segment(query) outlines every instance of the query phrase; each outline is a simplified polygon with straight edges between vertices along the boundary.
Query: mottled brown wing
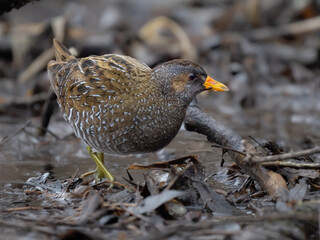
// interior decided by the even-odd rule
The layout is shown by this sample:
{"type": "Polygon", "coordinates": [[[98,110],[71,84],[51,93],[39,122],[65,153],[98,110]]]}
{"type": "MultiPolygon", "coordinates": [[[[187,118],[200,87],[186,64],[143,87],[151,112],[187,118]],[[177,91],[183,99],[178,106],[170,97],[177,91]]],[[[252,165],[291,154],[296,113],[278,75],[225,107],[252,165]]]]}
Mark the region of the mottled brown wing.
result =
{"type": "Polygon", "coordinates": [[[149,86],[145,86],[149,82],[141,80],[150,77],[150,68],[146,65],[130,57],[113,54],[109,54],[103,56],[78,59],[72,59],[71,61],[64,63],[53,61],[49,63],[48,68],[52,86],[57,96],[59,104],[66,120],[73,124],[76,134],[82,138],[80,133],[77,134],[77,125],[80,121],[77,119],[86,119],[82,126],[87,128],[94,125],[98,131],[103,129],[108,132],[116,131],[121,126],[125,126],[130,125],[125,123],[134,121],[133,116],[133,112],[138,110],[131,96],[144,93],[149,86]]]}
{"type": "Polygon", "coordinates": [[[48,66],[51,83],[56,93],[59,98],[65,98],[75,100],[75,105],[84,106],[95,104],[102,101],[103,102],[109,98],[119,95],[126,95],[135,94],[139,93],[139,88],[142,91],[145,81],[140,81],[150,73],[150,68],[146,65],[130,57],[113,54],[110,54],[98,57],[90,57],[79,59],[74,59],[69,62],[63,62],[51,61],[48,66]],[[131,88],[135,88],[134,93],[131,88]]]}

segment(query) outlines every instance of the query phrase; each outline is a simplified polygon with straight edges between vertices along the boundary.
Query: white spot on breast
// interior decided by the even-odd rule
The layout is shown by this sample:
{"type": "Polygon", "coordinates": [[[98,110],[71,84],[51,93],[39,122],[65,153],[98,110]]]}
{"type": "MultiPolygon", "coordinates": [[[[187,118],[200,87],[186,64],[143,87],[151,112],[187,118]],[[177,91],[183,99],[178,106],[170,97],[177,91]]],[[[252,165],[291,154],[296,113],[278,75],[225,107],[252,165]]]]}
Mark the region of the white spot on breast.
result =
{"type": "Polygon", "coordinates": [[[76,100],[80,100],[80,96],[76,95],[72,95],[68,97],[71,99],[76,100]]]}
{"type": "Polygon", "coordinates": [[[99,145],[100,147],[103,143],[102,136],[100,133],[98,137],[99,143],[99,145]]]}
{"type": "Polygon", "coordinates": [[[101,113],[102,109],[101,110],[101,105],[99,103],[98,107],[99,111],[94,115],[97,116],[101,113]]]}
{"type": "Polygon", "coordinates": [[[90,134],[90,129],[87,125],[86,130],[87,136],[91,135],[90,134]]]}
{"type": "Polygon", "coordinates": [[[81,138],[84,138],[85,134],[84,136],[84,129],[83,122],[84,124],[84,120],[83,118],[80,122],[80,126],[79,130],[80,132],[81,138]]]}
{"type": "Polygon", "coordinates": [[[84,72],[81,66],[80,62],[79,61],[78,66],[79,68],[82,73],[84,74],[84,72]]]}
{"type": "Polygon", "coordinates": [[[80,137],[79,134],[79,126],[78,126],[80,118],[80,114],[81,113],[77,112],[77,117],[75,123],[74,121],[74,126],[75,134],[79,137],[80,137]]]}
{"type": "Polygon", "coordinates": [[[90,112],[86,111],[86,122],[89,126],[89,113],[90,112]]]}
{"type": "Polygon", "coordinates": [[[70,108],[69,112],[68,121],[69,122],[70,122],[72,117],[73,108],[74,107],[70,108]]]}

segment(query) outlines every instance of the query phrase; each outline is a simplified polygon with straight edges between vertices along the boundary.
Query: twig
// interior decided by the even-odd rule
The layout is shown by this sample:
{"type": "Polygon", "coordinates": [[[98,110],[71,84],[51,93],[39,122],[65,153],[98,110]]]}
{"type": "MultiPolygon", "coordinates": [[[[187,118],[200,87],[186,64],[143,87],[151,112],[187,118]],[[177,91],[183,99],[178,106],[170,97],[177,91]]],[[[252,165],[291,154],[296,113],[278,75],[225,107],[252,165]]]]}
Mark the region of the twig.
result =
{"type": "Polygon", "coordinates": [[[229,151],[233,151],[234,152],[245,156],[245,153],[241,152],[231,148],[227,147],[217,144],[214,144],[210,146],[212,147],[221,148],[221,149],[229,151]]]}
{"type": "Polygon", "coordinates": [[[261,163],[265,162],[278,161],[295,158],[313,154],[318,153],[320,153],[320,147],[318,146],[310,149],[309,149],[296,152],[280,154],[281,155],[263,156],[265,157],[260,156],[256,156],[252,158],[252,161],[261,163]]]}
{"type": "MultiPolygon", "coordinates": [[[[245,150],[242,143],[242,139],[237,133],[223,125],[207,114],[203,112],[196,105],[192,105],[188,107],[187,112],[185,119],[185,125],[187,130],[197,132],[206,135],[210,142],[214,142],[226,147],[242,152],[245,150]]],[[[265,190],[272,196],[276,196],[280,195],[283,190],[287,188],[286,182],[282,176],[272,171],[269,171],[259,164],[248,164],[245,160],[246,156],[233,151],[228,150],[228,152],[231,157],[237,164],[240,167],[244,170],[254,179],[258,182],[261,187],[265,190]]]]}
{"type": "Polygon", "coordinates": [[[176,174],[174,176],[163,191],[166,191],[170,189],[177,181],[186,171],[187,170],[190,168],[193,163],[191,162],[190,162],[182,169],[184,170],[182,170],[176,174]]]}
{"type": "Polygon", "coordinates": [[[30,118],[23,126],[18,129],[13,133],[9,136],[5,136],[1,141],[0,139],[0,145],[3,145],[9,141],[14,137],[17,135],[27,127],[32,121],[30,118]]]}
{"type": "Polygon", "coordinates": [[[15,100],[9,102],[3,103],[5,104],[0,104],[0,110],[3,111],[8,111],[8,109],[15,108],[19,108],[24,109],[27,107],[32,106],[36,104],[38,104],[42,105],[46,100],[48,96],[48,94],[46,93],[39,93],[27,98],[23,97],[15,98],[15,100]]]}
{"type": "Polygon", "coordinates": [[[320,169],[320,163],[299,163],[288,161],[269,161],[271,162],[266,162],[260,163],[264,166],[271,166],[288,167],[304,169],[320,169]]]}
{"type": "MultiPolygon", "coordinates": [[[[41,124],[39,127],[39,132],[40,136],[45,136],[45,135],[48,130],[49,133],[48,126],[54,111],[56,104],[56,96],[53,91],[54,90],[49,90],[48,94],[48,98],[47,98],[43,107],[42,106],[41,119],[41,124]]],[[[51,134],[53,133],[51,132],[50,132],[51,134]]],[[[53,135],[54,136],[56,137],[57,136],[53,135]]]]}
{"type": "Polygon", "coordinates": [[[39,129],[41,131],[45,130],[47,132],[57,140],[61,140],[59,136],[58,136],[50,130],[49,129],[45,129],[40,126],[39,129]]]}
{"type": "Polygon", "coordinates": [[[64,191],[61,192],[65,192],[63,193],[68,192],[69,192],[71,184],[73,183],[73,181],[75,178],[79,170],[79,168],[77,168],[73,175],[72,175],[70,179],[68,179],[68,183],[67,186],[66,186],[64,191]]]}
{"type": "Polygon", "coordinates": [[[320,29],[320,16],[318,16],[310,19],[304,20],[297,22],[287,24],[275,27],[269,27],[255,30],[249,33],[249,37],[253,40],[267,40],[277,38],[286,35],[295,35],[304,34],[310,32],[316,31],[320,29]]]}
{"type": "Polygon", "coordinates": [[[53,227],[47,226],[40,226],[36,225],[33,223],[29,223],[25,221],[21,222],[22,221],[16,221],[9,220],[11,221],[0,220],[0,225],[8,227],[11,227],[15,229],[21,228],[26,230],[30,232],[33,231],[34,231],[51,236],[52,235],[58,237],[59,235],[59,234],[56,229],[51,228],[53,227]]]}
{"type": "Polygon", "coordinates": [[[44,184],[39,184],[28,182],[24,182],[19,184],[34,186],[32,187],[38,187],[51,191],[55,193],[59,193],[62,191],[58,191],[56,188],[47,186],[44,184]]]}
{"type": "Polygon", "coordinates": [[[20,83],[24,83],[28,81],[30,79],[36,74],[41,71],[54,56],[54,52],[53,48],[51,48],[46,50],[37,57],[27,68],[27,69],[22,72],[18,77],[19,84],[20,83]]]}
{"type": "Polygon", "coordinates": [[[93,185],[92,186],[92,187],[104,184],[105,183],[114,184],[112,185],[117,185],[126,189],[131,189],[133,191],[137,191],[137,189],[127,185],[123,184],[119,182],[115,181],[104,180],[104,181],[97,183],[93,185]]]}
{"type": "Polygon", "coordinates": [[[3,210],[3,211],[8,212],[20,211],[31,210],[42,210],[45,208],[43,207],[27,206],[25,207],[23,207],[11,208],[3,210]]]}
{"type": "MultiPolygon", "coordinates": [[[[21,83],[25,83],[38,73],[44,68],[45,68],[47,64],[50,60],[54,58],[54,50],[52,46],[51,48],[44,50],[18,77],[18,81],[21,83]]],[[[52,29],[55,36],[55,37],[61,41],[63,42],[65,29],[66,21],[65,17],[61,16],[54,18],[51,22],[52,29]]]]}
{"type": "Polygon", "coordinates": [[[248,137],[251,139],[260,146],[261,150],[262,148],[264,152],[267,153],[267,150],[263,147],[261,143],[253,137],[251,136],[248,137]]]}

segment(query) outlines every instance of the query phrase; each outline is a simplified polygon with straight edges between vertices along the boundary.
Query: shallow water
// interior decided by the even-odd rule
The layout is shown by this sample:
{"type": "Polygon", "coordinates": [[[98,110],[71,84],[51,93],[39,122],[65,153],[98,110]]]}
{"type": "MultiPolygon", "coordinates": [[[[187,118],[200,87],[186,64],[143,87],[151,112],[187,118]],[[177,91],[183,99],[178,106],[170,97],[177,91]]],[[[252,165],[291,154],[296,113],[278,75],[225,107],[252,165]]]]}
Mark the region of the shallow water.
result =
{"type": "MultiPolygon", "coordinates": [[[[25,196],[21,183],[32,177],[38,176],[49,171],[56,179],[66,179],[71,176],[77,171],[77,176],[94,169],[95,165],[87,154],[85,145],[72,134],[72,130],[59,114],[55,114],[48,128],[56,137],[49,133],[44,137],[40,137],[36,134],[39,118],[34,118],[28,126],[9,141],[0,146],[0,199],[2,203],[1,208],[5,209],[34,203],[43,204],[40,199],[25,196]]],[[[290,106],[280,98],[268,99],[260,109],[254,108],[239,111],[237,106],[220,96],[215,98],[205,97],[199,98],[199,103],[205,112],[211,112],[214,117],[237,132],[244,137],[252,136],[257,139],[281,140],[288,146],[296,146],[301,149],[300,143],[310,138],[316,144],[320,143],[320,134],[318,130],[319,122],[317,105],[291,110],[297,105],[293,100],[290,106]],[[282,109],[280,112],[273,108],[275,105],[282,109]],[[313,121],[308,121],[308,116],[314,116],[313,121]]],[[[161,161],[166,161],[189,155],[197,155],[206,168],[207,175],[215,174],[210,183],[213,188],[225,191],[234,190],[241,186],[243,179],[236,181],[229,181],[225,166],[231,165],[232,162],[228,156],[224,156],[225,163],[224,167],[220,167],[221,155],[221,149],[212,148],[206,137],[193,132],[188,132],[182,128],[175,139],[165,148],[157,153],[123,156],[105,155],[105,163],[109,171],[121,182],[126,182],[122,179],[127,177],[126,168],[133,163],[146,164],[161,161]]],[[[23,126],[28,119],[21,120],[3,116],[0,120],[0,129],[1,137],[9,136],[23,126]]],[[[147,171],[137,170],[129,172],[137,179],[143,180],[143,174],[147,171]]],[[[305,103],[312,101],[308,98],[305,103]]]]}
{"type": "MultiPolygon", "coordinates": [[[[38,176],[45,172],[49,172],[56,178],[61,179],[65,179],[71,176],[77,171],[77,176],[94,169],[95,165],[86,152],[86,147],[84,143],[73,136],[72,131],[68,124],[58,118],[58,120],[54,119],[50,125],[49,130],[55,133],[55,135],[62,139],[57,139],[48,134],[46,137],[40,138],[35,135],[37,120],[33,121],[25,130],[16,135],[9,141],[0,147],[0,199],[2,203],[1,209],[20,206],[27,202],[22,188],[22,183],[31,177],[38,176]]],[[[134,163],[145,164],[162,161],[166,161],[189,155],[197,155],[199,159],[206,167],[208,174],[220,170],[221,150],[215,148],[211,148],[211,145],[204,136],[184,130],[183,126],[175,139],[166,147],[158,153],[141,154],[125,156],[109,155],[105,155],[105,164],[110,172],[115,176],[118,181],[124,182],[123,177],[127,178],[126,167],[134,163]]],[[[2,133],[7,136],[24,125],[24,122],[16,122],[13,124],[2,120],[1,129],[2,133]]],[[[138,170],[130,173],[134,175],[142,176],[144,171],[138,170]]]]}
{"type": "MultiPolygon", "coordinates": [[[[85,144],[73,136],[72,130],[59,114],[55,114],[49,126],[49,131],[53,133],[56,137],[49,133],[44,137],[40,137],[36,134],[39,118],[32,119],[31,123],[22,131],[0,146],[0,199],[2,203],[2,208],[14,207],[26,204],[26,198],[21,183],[32,177],[38,176],[49,171],[56,179],[65,179],[71,176],[77,171],[77,176],[94,169],[95,165],[86,152],[85,144]]],[[[224,108],[219,110],[219,101],[214,102],[209,98],[200,98],[200,103],[206,112],[221,112],[213,116],[245,137],[249,136],[273,139],[289,139],[284,143],[294,145],[311,136],[315,143],[319,143],[319,133],[313,129],[317,128],[318,119],[314,122],[297,122],[296,113],[284,112],[279,116],[265,109],[260,110],[249,109],[238,114],[239,118],[233,118],[236,107],[226,104],[224,108]],[[286,138],[281,138],[280,129],[286,138]],[[212,102],[217,109],[212,110],[212,102]]],[[[158,153],[142,154],[125,156],[105,155],[105,163],[109,171],[121,182],[126,182],[122,179],[127,177],[126,168],[133,163],[146,164],[161,161],[166,161],[189,155],[197,155],[206,168],[207,175],[214,174],[212,186],[218,189],[235,189],[240,186],[241,182],[228,181],[225,168],[220,166],[221,158],[221,149],[212,148],[206,137],[193,132],[188,132],[182,127],[175,139],[165,148],[158,153]]],[[[7,117],[2,117],[0,127],[1,137],[10,136],[24,125],[27,119],[23,120],[7,117]]],[[[142,182],[145,171],[137,170],[129,173],[140,176],[142,182]]],[[[232,162],[227,155],[223,157],[226,162],[223,166],[229,166],[232,162]]]]}

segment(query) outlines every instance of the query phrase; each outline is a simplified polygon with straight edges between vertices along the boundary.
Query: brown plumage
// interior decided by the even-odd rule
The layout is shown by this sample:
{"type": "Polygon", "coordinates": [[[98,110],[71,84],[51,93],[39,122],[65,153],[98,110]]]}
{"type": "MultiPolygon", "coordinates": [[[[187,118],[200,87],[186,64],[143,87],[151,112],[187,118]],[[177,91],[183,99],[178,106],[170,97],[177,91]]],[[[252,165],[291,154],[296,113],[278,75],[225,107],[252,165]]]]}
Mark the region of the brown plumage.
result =
{"type": "Polygon", "coordinates": [[[160,65],[152,69],[145,64],[131,57],[114,54],[108,54],[100,56],[91,56],[84,58],[76,58],[58,41],[54,39],[56,61],[49,61],[48,70],[51,83],[58,100],[59,105],[64,117],[72,127],[77,137],[83,140],[91,147],[99,152],[123,154],[151,152],[159,150],[168,144],[176,135],[184,119],[187,107],[197,94],[203,91],[211,89],[218,91],[228,91],[227,87],[209,77],[201,66],[190,61],[182,60],[173,60],[160,65]]]}

